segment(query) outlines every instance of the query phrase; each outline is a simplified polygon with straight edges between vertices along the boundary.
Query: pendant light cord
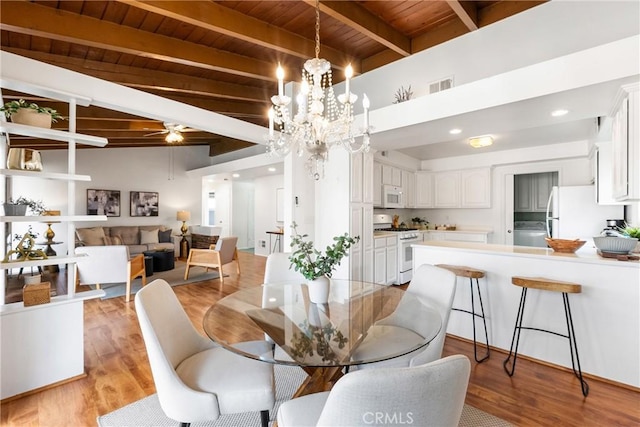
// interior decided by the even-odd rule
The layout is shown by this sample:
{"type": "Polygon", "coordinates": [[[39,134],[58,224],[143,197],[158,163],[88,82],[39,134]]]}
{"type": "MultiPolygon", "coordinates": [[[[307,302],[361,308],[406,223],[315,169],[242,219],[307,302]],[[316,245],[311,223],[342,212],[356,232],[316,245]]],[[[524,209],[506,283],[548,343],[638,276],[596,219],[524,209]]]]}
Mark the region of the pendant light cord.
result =
{"type": "Polygon", "coordinates": [[[319,33],[320,27],[320,13],[319,0],[316,0],[316,13],[315,34],[315,56],[317,60],[319,58],[320,46],[320,37],[319,33]]]}

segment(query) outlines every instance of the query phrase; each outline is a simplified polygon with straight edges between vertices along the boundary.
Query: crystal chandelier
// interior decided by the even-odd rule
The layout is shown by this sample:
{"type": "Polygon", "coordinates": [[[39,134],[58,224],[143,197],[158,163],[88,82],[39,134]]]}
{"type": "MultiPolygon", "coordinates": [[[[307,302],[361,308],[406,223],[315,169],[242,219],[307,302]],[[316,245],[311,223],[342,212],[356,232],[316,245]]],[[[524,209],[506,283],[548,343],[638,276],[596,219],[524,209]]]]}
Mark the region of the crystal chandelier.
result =
{"type": "Polygon", "coordinates": [[[345,70],[345,91],[336,98],[333,87],[331,65],[329,61],[319,58],[320,44],[319,32],[320,24],[319,0],[316,0],[315,45],[315,57],[306,61],[303,67],[299,93],[296,98],[298,106],[297,112],[293,118],[288,107],[291,101],[290,97],[284,95],[284,71],[279,64],[276,75],[278,80],[278,94],[271,97],[273,105],[269,111],[269,132],[267,148],[268,153],[285,157],[295,146],[298,157],[308,153],[308,157],[305,165],[310,176],[317,180],[324,175],[324,164],[328,159],[329,150],[335,146],[341,145],[350,152],[355,153],[369,150],[369,121],[368,117],[369,101],[365,94],[363,98],[364,116],[363,128],[358,132],[352,131],[353,107],[358,97],[350,92],[350,79],[354,73],[350,64],[345,70]],[[279,132],[276,137],[275,126],[279,132]]]}

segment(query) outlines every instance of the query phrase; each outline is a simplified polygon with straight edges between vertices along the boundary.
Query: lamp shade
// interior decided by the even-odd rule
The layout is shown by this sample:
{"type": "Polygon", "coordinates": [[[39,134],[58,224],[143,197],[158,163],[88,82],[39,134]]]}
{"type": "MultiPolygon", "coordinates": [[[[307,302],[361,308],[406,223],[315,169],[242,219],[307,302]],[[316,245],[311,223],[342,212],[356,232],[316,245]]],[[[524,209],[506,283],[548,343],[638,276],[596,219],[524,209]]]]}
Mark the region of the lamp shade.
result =
{"type": "Polygon", "coordinates": [[[181,210],[182,211],[177,211],[177,214],[176,219],[179,221],[186,221],[190,220],[190,213],[189,211],[181,210]]]}

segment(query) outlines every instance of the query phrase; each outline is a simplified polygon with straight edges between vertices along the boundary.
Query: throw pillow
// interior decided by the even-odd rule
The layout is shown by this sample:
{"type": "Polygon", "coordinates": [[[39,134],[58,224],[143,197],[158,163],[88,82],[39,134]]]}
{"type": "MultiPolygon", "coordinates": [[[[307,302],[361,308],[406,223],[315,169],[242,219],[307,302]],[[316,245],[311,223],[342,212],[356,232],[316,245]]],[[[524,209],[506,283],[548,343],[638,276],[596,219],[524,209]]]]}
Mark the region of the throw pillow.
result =
{"type": "Polygon", "coordinates": [[[93,228],[80,228],[76,230],[76,234],[78,239],[82,245],[87,246],[105,246],[105,235],[103,227],[95,227],[93,228]]]}
{"type": "Polygon", "coordinates": [[[158,231],[158,237],[159,243],[171,243],[171,235],[172,229],[166,229],[168,230],[158,231]]]}
{"type": "Polygon", "coordinates": [[[159,239],[158,232],[159,234],[159,229],[156,229],[148,231],[144,230],[140,230],[140,244],[155,244],[159,243],[159,239]]]}
{"type": "Polygon", "coordinates": [[[112,237],[107,236],[106,238],[105,236],[105,245],[122,245],[122,239],[118,236],[110,236],[112,237]]]}

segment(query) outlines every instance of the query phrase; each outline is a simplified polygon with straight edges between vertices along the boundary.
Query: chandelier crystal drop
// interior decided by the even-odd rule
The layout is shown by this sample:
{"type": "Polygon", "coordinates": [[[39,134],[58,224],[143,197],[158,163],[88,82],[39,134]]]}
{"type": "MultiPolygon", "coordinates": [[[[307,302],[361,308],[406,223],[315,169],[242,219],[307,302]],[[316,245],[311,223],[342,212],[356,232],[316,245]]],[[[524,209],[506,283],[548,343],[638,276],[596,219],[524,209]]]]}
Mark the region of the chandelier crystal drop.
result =
{"type": "Polygon", "coordinates": [[[284,71],[279,64],[276,74],[278,82],[278,94],[271,97],[273,105],[269,111],[269,129],[267,153],[285,157],[294,147],[298,156],[308,155],[305,166],[310,176],[317,180],[324,176],[324,164],[328,159],[329,151],[332,147],[340,145],[351,153],[355,153],[369,150],[369,136],[370,130],[368,117],[369,101],[365,94],[363,98],[364,116],[363,128],[355,133],[353,129],[353,107],[358,97],[350,92],[350,80],[354,72],[350,64],[345,70],[345,92],[336,97],[333,87],[331,66],[330,62],[319,57],[320,46],[319,31],[320,20],[319,9],[319,0],[316,4],[315,47],[315,58],[309,59],[304,64],[299,92],[296,97],[297,112],[292,118],[289,106],[292,99],[284,94],[284,71]]]}

